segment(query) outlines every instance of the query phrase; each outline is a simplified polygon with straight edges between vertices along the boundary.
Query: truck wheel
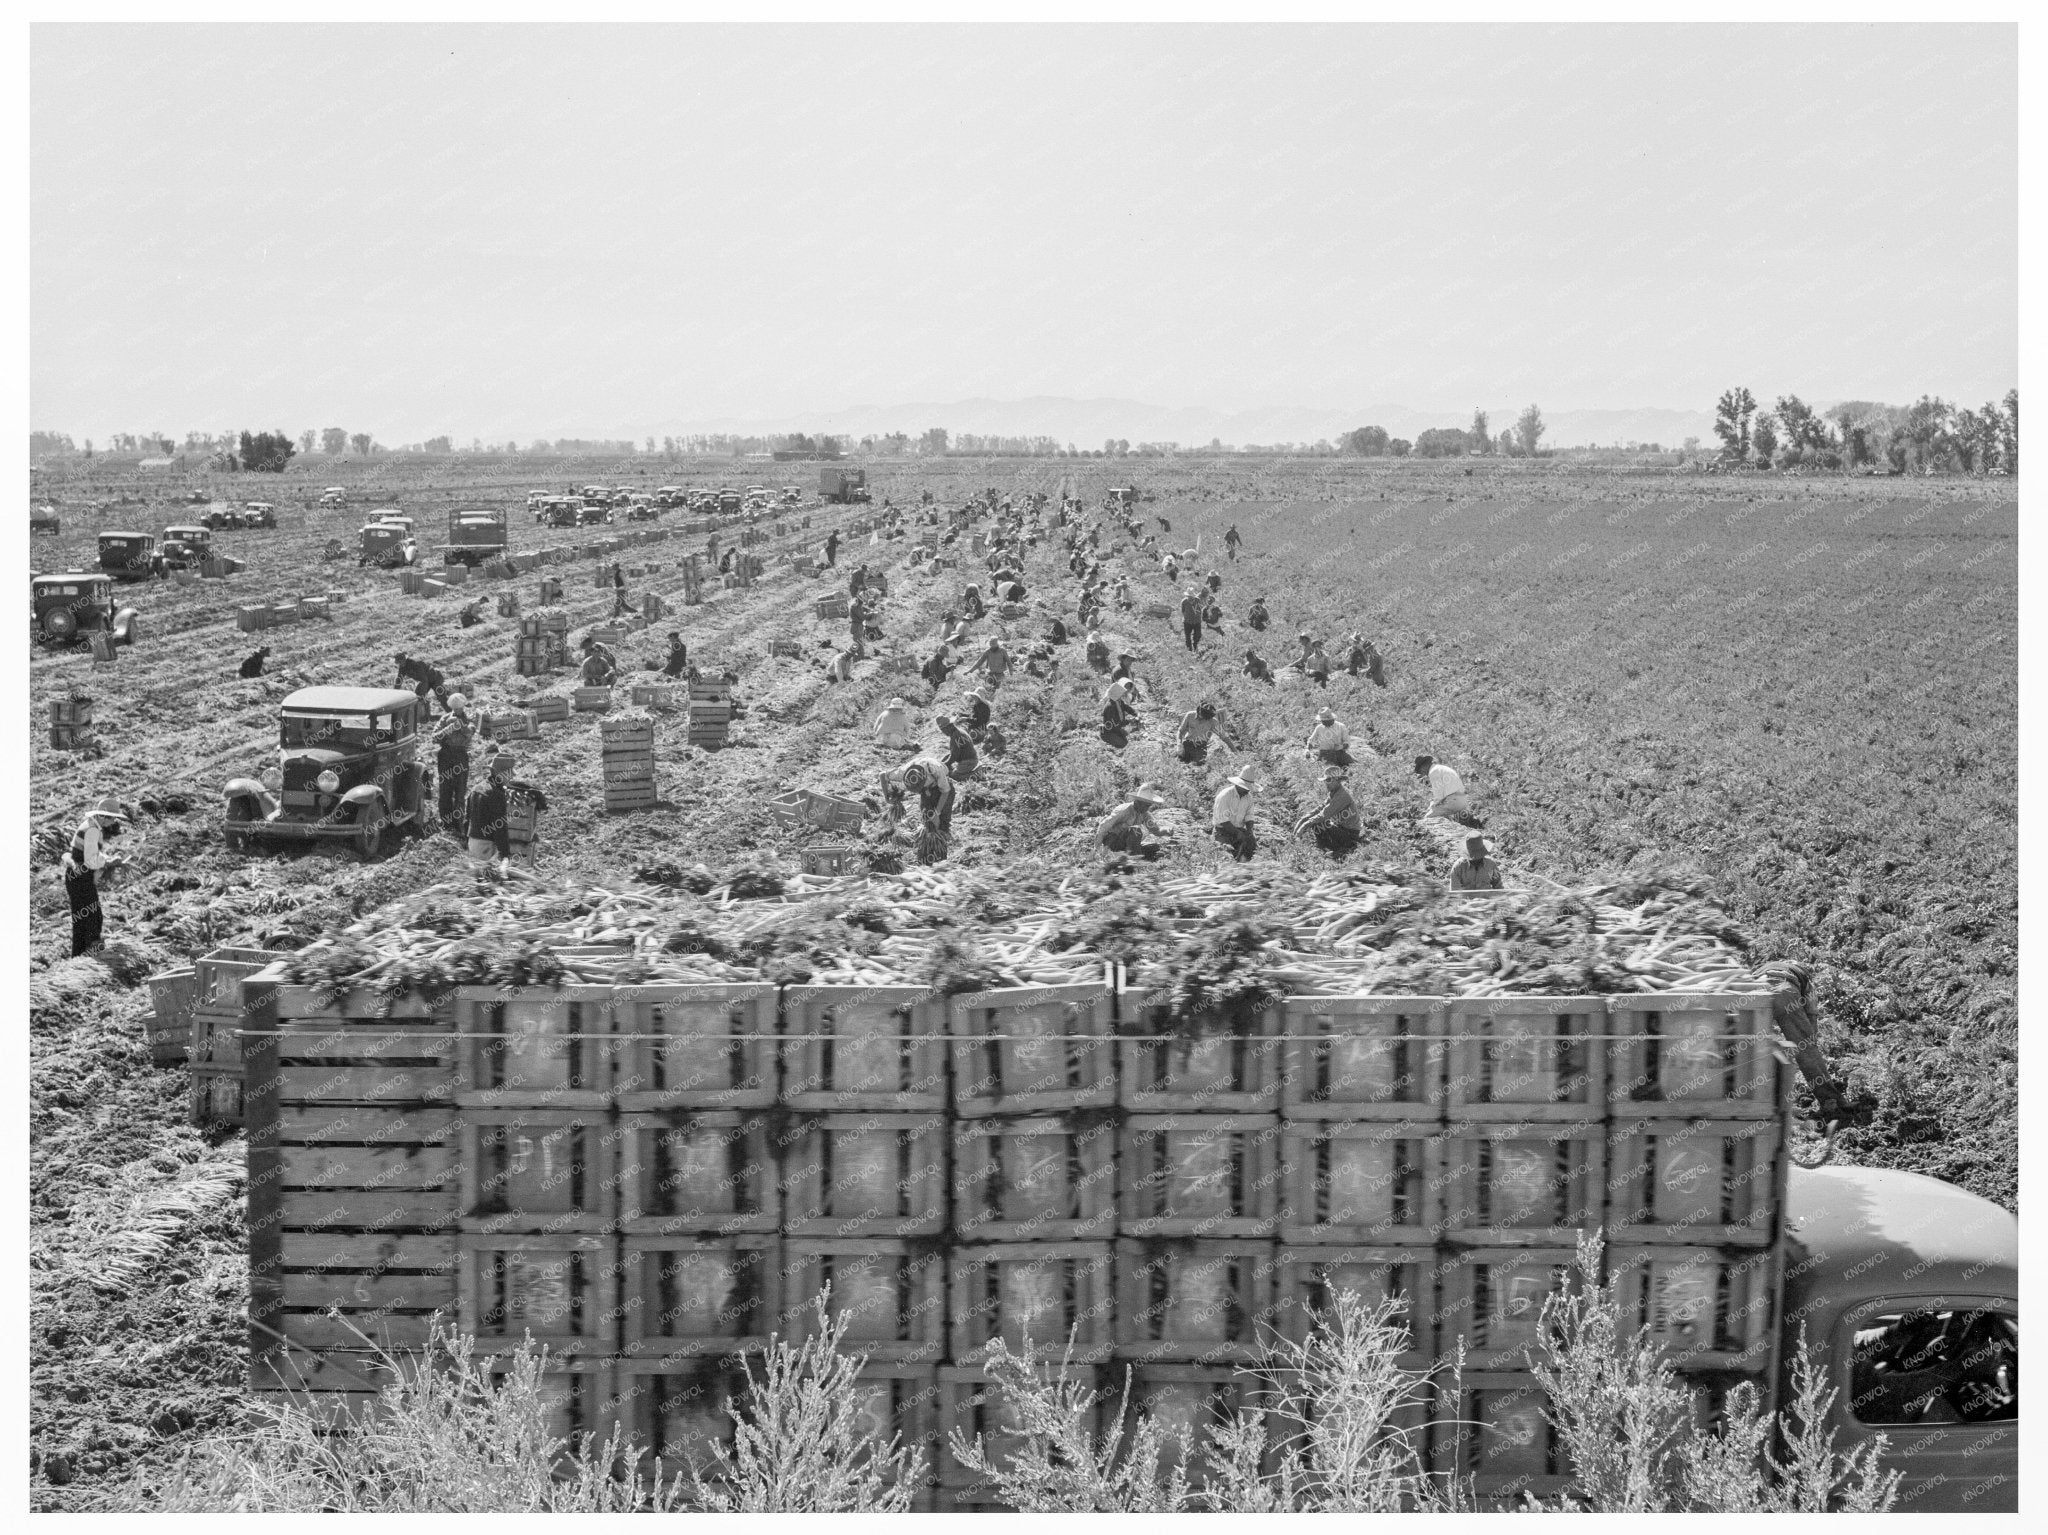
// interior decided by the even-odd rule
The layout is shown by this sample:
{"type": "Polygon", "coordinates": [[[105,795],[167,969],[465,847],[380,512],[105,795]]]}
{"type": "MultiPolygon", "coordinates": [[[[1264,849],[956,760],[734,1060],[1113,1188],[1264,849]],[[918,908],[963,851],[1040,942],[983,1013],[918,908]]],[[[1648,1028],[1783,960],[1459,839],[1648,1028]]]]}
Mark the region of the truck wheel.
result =
{"type": "Polygon", "coordinates": [[[360,812],[355,840],[358,853],[365,862],[373,861],[384,839],[387,823],[382,807],[373,805],[360,812]]]}

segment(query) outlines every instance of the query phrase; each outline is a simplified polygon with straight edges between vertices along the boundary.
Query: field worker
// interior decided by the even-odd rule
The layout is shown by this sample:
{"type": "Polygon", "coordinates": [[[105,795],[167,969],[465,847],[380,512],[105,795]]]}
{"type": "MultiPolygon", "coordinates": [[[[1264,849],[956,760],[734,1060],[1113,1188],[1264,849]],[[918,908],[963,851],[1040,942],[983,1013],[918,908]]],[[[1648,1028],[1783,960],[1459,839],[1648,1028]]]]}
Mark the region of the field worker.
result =
{"type": "Polygon", "coordinates": [[[1106,693],[1101,709],[1098,736],[1107,745],[1120,750],[1129,745],[1127,725],[1131,718],[1118,698],[1113,694],[1106,693]]]}
{"type": "Polygon", "coordinates": [[[1168,582],[1178,583],[1179,573],[1178,557],[1170,551],[1163,559],[1163,568],[1168,582]]]}
{"type": "Polygon", "coordinates": [[[1355,850],[1362,835],[1362,820],[1357,804],[1346,786],[1344,769],[1333,766],[1324,771],[1326,795],[1325,801],[1298,824],[1296,833],[1312,835],[1319,848],[1340,858],[1355,850]]]}
{"type": "Polygon", "coordinates": [[[874,723],[873,731],[877,744],[887,749],[899,750],[914,746],[913,725],[905,700],[900,696],[891,698],[874,723]]]}
{"type": "Polygon", "coordinates": [[[978,753],[966,730],[948,715],[935,716],[934,724],[947,741],[943,764],[950,779],[958,781],[972,777],[978,766],[978,753]]]}
{"type": "Polygon", "coordinates": [[[849,576],[849,595],[857,600],[862,594],[868,581],[868,567],[864,562],[856,566],[849,576]]]}
{"type": "Polygon", "coordinates": [[[105,849],[105,842],[124,833],[130,818],[118,801],[109,797],[99,799],[83,816],[69,843],[62,866],[72,925],[72,958],[87,955],[102,947],[104,915],[98,885],[100,874],[111,875],[123,860],[105,849]]]}
{"type": "Polygon", "coordinates": [[[855,597],[850,603],[848,616],[851,651],[856,658],[864,657],[870,611],[864,598],[855,597]]]}
{"type": "Polygon", "coordinates": [[[969,691],[966,696],[969,712],[968,728],[972,731],[986,728],[990,722],[991,712],[991,701],[979,691],[969,691]]]}
{"type": "Polygon", "coordinates": [[[972,583],[967,586],[962,598],[961,606],[969,620],[978,621],[985,617],[986,609],[978,585],[972,583]]]}
{"type": "Polygon", "coordinates": [[[1149,819],[1153,809],[1164,802],[1165,796],[1156,785],[1145,784],[1135,791],[1132,799],[1117,806],[1097,825],[1096,834],[1098,843],[1108,851],[1155,859],[1161,850],[1156,842],[1148,840],[1146,833],[1156,832],[1149,819]]]}
{"type": "Polygon", "coordinates": [[[494,860],[499,871],[503,872],[510,860],[508,785],[513,759],[503,754],[491,758],[486,783],[469,793],[464,809],[467,832],[466,847],[471,864],[481,872],[491,869],[494,860]]]}
{"type": "Polygon", "coordinates": [[[238,676],[242,679],[251,679],[261,677],[264,672],[265,661],[271,652],[271,647],[263,646],[244,659],[239,665],[238,676]]]}
{"type": "Polygon", "coordinates": [[[1056,612],[1048,611],[1047,618],[1046,643],[1057,645],[1066,643],[1070,638],[1070,632],[1062,617],[1056,612]]]}
{"type": "Polygon", "coordinates": [[[1383,662],[1380,654],[1372,643],[1361,639],[1363,662],[1367,675],[1374,684],[1381,687],[1386,687],[1383,669],[1383,662]]]}
{"type": "Polygon", "coordinates": [[[947,856],[950,838],[950,823],[955,801],[955,788],[939,764],[921,759],[906,766],[902,773],[905,787],[918,793],[922,823],[916,850],[917,861],[927,865],[936,864],[947,856]]]}
{"type": "Polygon", "coordinates": [[[835,653],[826,668],[828,683],[849,682],[853,679],[854,654],[849,649],[841,649],[835,653]]]}
{"type": "Polygon", "coordinates": [[[1212,834],[1217,841],[1231,850],[1237,862],[1249,861],[1256,848],[1250,813],[1254,786],[1241,771],[1228,778],[1223,789],[1217,795],[1212,806],[1212,834]]]}
{"type": "Polygon", "coordinates": [[[1261,596],[1254,599],[1246,614],[1246,624],[1255,631],[1264,631],[1269,625],[1271,617],[1261,596]]]}
{"type": "Polygon", "coordinates": [[[951,669],[945,646],[942,644],[927,660],[920,669],[921,676],[935,689],[943,685],[951,669]]]}
{"type": "Polygon", "coordinates": [[[1011,667],[1011,657],[998,638],[991,636],[984,651],[969,670],[987,676],[991,688],[999,687],[1011,667]]]}
{"type": "Polygon", "coordinates": [[[1162,532],[1171,533],[1171,525],[1169,521],[1166,517],[1155,514],[1160,525],[1162,532]]]}
{"type": "Polygon", "coordinates": [[[1224,541],[1228,558],[1234,562],[1242,542],[1242,538],[1234,523],[1227,530],[1224,536],[1224,541]]]}
{"type": "Polygon", "coordinates": [[[1222,577],[1212,569],[1205,578],[1205,584],[1212,595],[1219,593],[1222,583],[1222,577]]]}
{"type": "Polygon", "coordinates": [[[1181,762],[1197,765],[1205,762],[1210,743],[1215,733],[1216,708],[1212,702],[1204,701],[1182,718],[1178,732],[1181,762]]]}
{"type": "Polygon", "coordinates": [[[671,632],[668,636],[668,650],[661,669],[663,674],[672,678],[684,678],[689,672],[688,649],[679,632],[671,632]]]}
{"type": "Polygon", "coordinates": [[[1468,796],[1459,774],[1447,764],[1435,762],[1429,755],[1421,755],[1415,758],[1414,767],[1415,774],[1428,780],[1431,800],[1426,816],[1440,816],[1469,823],[1472,815],[1468,796]]]}
{"type": "Polygon", "coordinates": [[[1247,648],[1241,674],[1252,680],[1272,684],[1276,680],[1268,663],[1256,653],[1255,649],[1247,648]]]}
{"type": "Polygon", "coordinates": [[[455,694],[448,699],[448,712],[439,723],[434,734],[439,795],[438,812],[445,827],[459,840],[464,836],[463,814],[468,795],[472,726],[465,695],[455,694]]]}
{"type": "Polygon", "coordinates": [[[986,727],[981,743],[981,749],[984,755],[999,756],[1006,754],[1007,744],[1005,736],[999,725],[991,721],[986,727]]]}
{"type": "Polygon", "coordinates": [[[486,599],[479,597],[462,607],[458,616],[458,625],[463,628],[474,627],[482,622],[482,608],[486,599]]]}
{"type": "Polygon", "coordinates": [[[1015,604],[1023,602],[1028,594],[1026,586],[1019,580],[1014,578],[1005,582],[998,582],[997,593],[1004,603],[1015,604]]]}
{"type": "Polygon", "coordinates": [[[1127,577],[1119,577],[1113,588],[1114,599],[1119,609],[1129,611],[1134,605],[1127,577]]]}
{"type": "Polygon", "coordinates": [[[1811,970],[1799,962],[1774,961],[1763,966],[1763,975],[1773,983],[1773,1020],[1779,1031],[1793,1047],[1796,1064],[1814,1095],[1822,1123],[1833,1123],[1843,1117],[1842,1086],[1828,1073],[1819,1045],[1816,1012],[1811,995],[1811,970]]]}
{"type": "Polygon", "coordinates": [[[614,594],[613,616],[620,616],[630,612],[622,563],[614,561],[611,570],[611,583],[614,594]]]}
{"type": "Polygon", "coordinates": [[[836,529],[829,533],[824,542],[824,555],[827,568],[834,568],[836,564],[836,556],[840,543],[839,533],[836,529]]]}
{"type": "Polygon", "coordinates": [[[616,662],[609,648],[587,636],[582,643],[583,658],[580,669],[583,686],[602,687],[611,685],[616,669],[616,662]]]}
{"type": "Polygon", "coordinates": [[[1484,838],[1475,833],[1465,839],[1465,855],[1455,862],[1450,872],[1449,887],[1453,890],[1498,890],[1503,888],[1502,873],[1497,863],[1489,857],[1484,838]]]}
{"type": "MultiPolygon", "coordinates": [[[[403,651],[396,653],[397,673],[396,687],[410,686],[424,704],[430,694],[445,707],[447,700],[445,676],[431,664],[412,658],[403,651]]],[[[422,711],[424,716],[431,716],[431,707],[422,711]]]]}
{"type": "Polygon", "coordinates": [[[500,753],[493,758],[493,767],[502,765],[507,799],[509,853],[511,862],[529,865],[535,862],[539,815],[547,809],[547,800],[542,790],[531,782],[514,776],[516,764],[508,754],[500,753]],[[519,809],[522,799],[530,810],[534,821],[533,834],[526,842],[511,840],[509,834],[509,818],[519,809]]]}
{"type": "Polygon", "coordinates": [[[1205,628],[1215,631],[1220,637],[1225,614],[1218,603],[1212,595],[1206,602],[1202,614],[1202,621],[1205,628]]]}
{"type": "Polygon", "coordinates": [[[1351,766],[1353,759],[1348,749],[1350,743],[1348,730],[1330,708],[1324,708],[1319,713],[1316,724],[1309,733],[1305,742],[1305,755],[1319,756],[1326,764],[1342,767],[1351,766]]]}
{"type": "Polygon", "coordinates": [[[1305,676],[1321,687],[1326,687],[1331,666],[1330,660],[1320,641],[1310,641],[1306,652],[1300,663],[1305,676]]]}
{"type": "Polygon", "coordinates": [[[1202,603],[1196,588],[1190,586],[1181,601],[1180,608],[1185,647],[1191,652],[1199,651],[1202,625],[1202,603]]]}

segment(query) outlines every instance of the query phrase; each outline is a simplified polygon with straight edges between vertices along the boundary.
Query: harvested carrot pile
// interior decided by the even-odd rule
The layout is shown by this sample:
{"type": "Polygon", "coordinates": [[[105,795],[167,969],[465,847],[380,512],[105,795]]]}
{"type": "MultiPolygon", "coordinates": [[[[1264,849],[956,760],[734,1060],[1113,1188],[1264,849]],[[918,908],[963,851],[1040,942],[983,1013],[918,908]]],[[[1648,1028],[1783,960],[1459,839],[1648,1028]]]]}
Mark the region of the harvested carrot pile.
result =
{"type": "Polygon", "coordinates": [[[1018,865],[996,874],[919,867],[894,876],[820,878],[753,864],[722,873],[664,865],[641,870],[642,889],[616,889],[545,880],[517,868],[504,880],[445,882],[382,908],[283,962],[290,981],[329,988],[437,992],[453,986],[768,981],[786,984],[925,985],[946,993],[1097,981],[1118,965],[1127,981],[1180,1020],[1235,1014],[1285,995],[1399,994],[1460,996],[1765,990],[1744,956],[1746,941],[1717,906],[1693,893],[1657,882],[1461,899],[1432,888],[1364,875],[1090,873],[1048,866],[1018,865]]]}

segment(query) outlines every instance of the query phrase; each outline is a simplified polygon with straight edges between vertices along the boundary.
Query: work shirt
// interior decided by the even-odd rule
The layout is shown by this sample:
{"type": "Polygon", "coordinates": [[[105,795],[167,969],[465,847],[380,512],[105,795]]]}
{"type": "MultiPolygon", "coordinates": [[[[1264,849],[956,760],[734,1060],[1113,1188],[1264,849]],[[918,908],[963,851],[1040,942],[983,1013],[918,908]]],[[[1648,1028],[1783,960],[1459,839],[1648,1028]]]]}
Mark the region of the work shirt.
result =
{"type": "Polygon", "coordinates": [[[445,677],[439,670],[424,662],[416,659],[409,659],[398,666],[398,681],[401,686],[412,681],[416,686],[435,691],[445,686],[445,677]]]}
{"type": "Polygon", "coordinates": [[[1249,826],[1250,811],[1253,795],[1227,784],[1215,797],[1212,810],[1212,826],[1249,826]]]}
{"type": "Polygon", "coordinates": [[[1104,701],[1117,703],[1127,708],[1135,706],[1135,690],[1129,678],[1113,678],[1104,689],[1104,701]]]}
{"type": "Polygon", "coordinates": [[[1342,750],[1349,745],[1348,731],[1341,722],[1326,724],[1320,723],[1312,729],[1307,739],[1308,750],[1316,752],[1342,750]]]}
{"type": "Polygon", "coordinates": [[[1180,735],[1183,740],[1195,742],[1207,742],[1214,733],[1215,723],[1213,719],[1204,719],[1193,711],[1183,717],[1180,728],[1180,735]]]}
{"type": "Polygon", "coordinates": [[[992,644],[975,663],[973,671],[985,671],[992,681],[1000,682],[1010,667],[1010,656],[1001,646],[992,644]]]}
{"type": "Polygon", "coordinates": [[[435,736],[437,767],[445,771],[452,766],[467,765],[471,749],[471,734],[468,722],[461,716],[451,713],[444,718],[435,736]]]}
{"type": "Polygon", "coordinates": [[[1186,627],[1199,627],[1202,615],[1202,605],[1198,599],[1192,596],[1183,598],[1180,605],[1183,622],[1186,627]]]}
{"type": "Polygon", "coordinates": [[[907,709],[887,708],[877,718],[874,725],[874,733],[881,744],[891,747],[900,747],[908,745],[911,739],[912,725],[907,709]]]}
{"type": "Polygon", "coordinates": [[[1340,784],[1330,785],[1326,801],[1317,813],[1318,819],[1333,827],[1354,831],[1362,830],[1361,815],[1354,799],[1347,788],[1340,784]]]}
{"type": "Polygon", "coordinates": [[[1099,823],[1096,832],[1098,841],[1105,841],[1114,834],[1127,829],[1148,830],[1149,822],[1145,819],[1151,807],[1132,800],[1119,805],[1099,823]]]}
{"type": "Polygon", "coordinates": [[[1255,605],[1247,613],[1247,623],[1255,630],[1263,631],[1269,624],[1269,615],[1263,605],[1255,605]]]}
{"type": "Polygon", "coordinates": [[[663,673],[671,677],[681,677],[688,668],[687,646],[677,646],[670,650],[664,664],[663,673]]]}
{"type": "Polygon", "coordinates": [[[1428,770],[1428,781],[1433,800],[1441,800],[1451,795],[1464,792],[1464,787],[1460,775],[1448,765],[1437,763],[1428,770]]]}
{"type": "Polygon", "coordinates": [[[1503,889],[1501,870],[1491,858],[1482,858],[1476,862],[1468,856],[1458,860],[1453,866],[1450,876],[1450,888],[1456,890],[1503,889]]]}
{"type": "Polygon", "coordinates": [[[490,841],[500,858],[510,858],[507,789],[502,782],[489,782],[485,786],[472,790],[467,797],[466,814],[470,839],[490,841]]]}
{"type": "Polygon", "coordinates": [[[95,873],[105,867],[107,861],[104,849],[104,838],[97,816],[87,816],[80,825],[71,841],[67,856],[76,868],[95,873]]]}

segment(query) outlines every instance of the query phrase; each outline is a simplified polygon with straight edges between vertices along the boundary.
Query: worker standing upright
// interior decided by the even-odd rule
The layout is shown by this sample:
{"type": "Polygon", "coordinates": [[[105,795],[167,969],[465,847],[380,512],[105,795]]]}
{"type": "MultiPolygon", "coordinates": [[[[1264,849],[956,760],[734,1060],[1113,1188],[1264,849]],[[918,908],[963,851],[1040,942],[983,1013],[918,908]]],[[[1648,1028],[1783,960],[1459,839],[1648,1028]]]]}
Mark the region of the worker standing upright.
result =
{"type": "Polygon", "coordinates": [[[1234,562],[1242,542],[1241,534],[1233,523],[1227,530],[1224,536],[1224,541],[1228,558],[1234,562]]]}
{"type": "Polygon", "coordinates": [[[489,870],[494,859],[500,872],[509,864],[511,853],[508,789],[512,758],[500,755],[491,759],[486,783],[469,793],[463,807],[466,836],[465,844],[471,862],[480,872],[489,870]]]}
{"type": "Polygon", "coordinates": [[[614,561],[611,571],[611,583],[614,594],[614,604],[612,612],[614,617],[623,616],[630,612],[622,563],[614,561]]]}
{"type": "Polygon", "coordinates": [[[102,944],[104,915],[98,883],[102,873],[110,876],[123,860],[105,849],[106,840],[121,835],[128,825],[127,813],[116,799],[104,796],[87,811],[71,837],[62,866],[72,925],[72,958],[95,952],[102,944]]]}
{"type": "Polygon", "coordinates": [[[472,729],[465,695],[455,694],[448,699],[448,712],[441,720],[434,734],[438,788],[438,812],[445,828],[460,842],[467,836],[464,820],[469,790],[469,775],[472,729]]]}
{"type": "Polygon", "coordinates": [[[1185,647],[1191,652],[1199,652],[1202,627],[1202,602],[1197,588],[1189,587],[1181,601],[1180,608],[1185,647]]]}
{"type": "Polygon", "coordinates": [[[824,552],[827,569],[836,567],[836,556],[840,543],[839,532],[835,529],[828,534],[824,542],[824,552]]]}

